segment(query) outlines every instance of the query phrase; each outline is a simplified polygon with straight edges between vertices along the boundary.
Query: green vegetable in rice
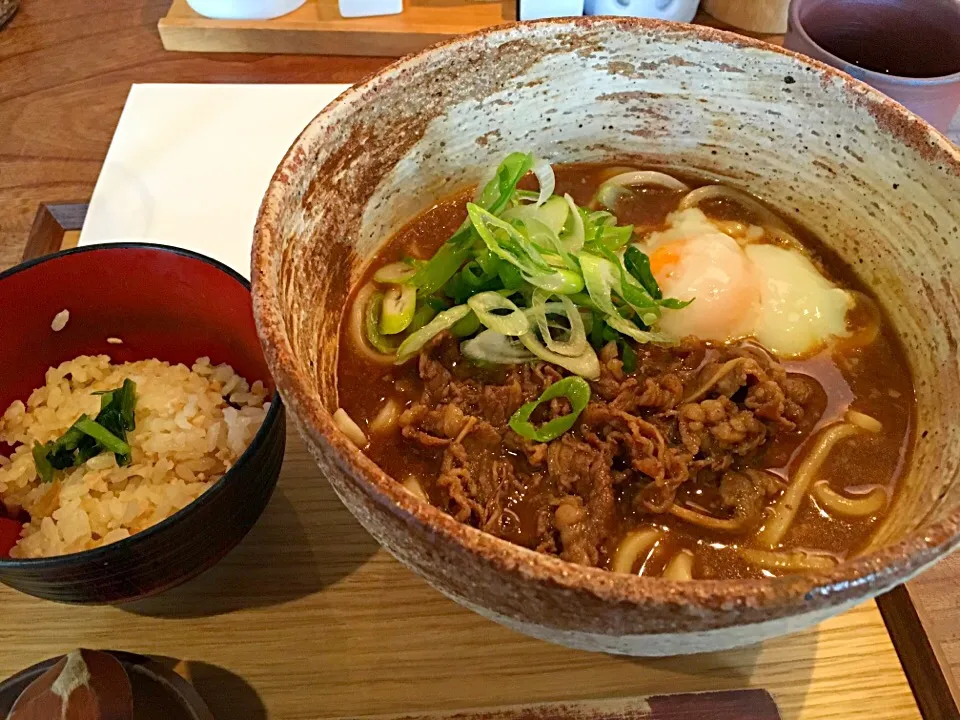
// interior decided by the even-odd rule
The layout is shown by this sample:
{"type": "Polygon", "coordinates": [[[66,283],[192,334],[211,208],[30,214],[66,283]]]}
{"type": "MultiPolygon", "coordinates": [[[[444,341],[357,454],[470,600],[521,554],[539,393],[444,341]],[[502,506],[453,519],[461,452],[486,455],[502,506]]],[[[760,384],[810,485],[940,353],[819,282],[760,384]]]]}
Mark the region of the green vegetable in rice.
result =
{"type": "Polygon", "coordinates": [[[55,476],[55,472],[82,465],[88,460],[104,452],[114,453],[118,465],[125,466],[131,463],[131,449],[126,440],[127,433],[135,429],[136,383],[126,378],[121,387],[111,391],[98,392],[102,407],[94,420],[82,414],[65,433],[56,440],[43,443],[35,442],[32,451],[37,474],[45,482],[51,482],[55,476]]]}

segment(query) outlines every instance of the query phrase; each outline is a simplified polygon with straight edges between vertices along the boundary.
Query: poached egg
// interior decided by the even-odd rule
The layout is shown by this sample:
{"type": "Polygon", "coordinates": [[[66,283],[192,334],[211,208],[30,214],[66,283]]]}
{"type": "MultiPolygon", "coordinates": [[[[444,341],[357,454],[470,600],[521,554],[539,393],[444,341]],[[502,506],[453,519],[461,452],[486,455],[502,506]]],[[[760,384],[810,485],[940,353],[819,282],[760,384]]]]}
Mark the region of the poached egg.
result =
{"type": "MultiPolygon", "coordinates": [[[[777,356],[786,358],[806,355],[819,349],[832,337],[847,334],[846,314],[853,305],[852,296],[825,278],[807,256],[796,250],[770,244],[751,242],[744,247],[732,237],[722,232],[699,209],[691,208],[668,216],[669,228],[651,235],[641,248],[649,255],[651,269],[665,297],[696,301],[681,310],[664,309],[659,328],[678,337],[694,336],[704,340],[723,342],[752,337],[777,356]]],[[[757,238],[757,233],[749,233],[747,238],[757,238]]]]}

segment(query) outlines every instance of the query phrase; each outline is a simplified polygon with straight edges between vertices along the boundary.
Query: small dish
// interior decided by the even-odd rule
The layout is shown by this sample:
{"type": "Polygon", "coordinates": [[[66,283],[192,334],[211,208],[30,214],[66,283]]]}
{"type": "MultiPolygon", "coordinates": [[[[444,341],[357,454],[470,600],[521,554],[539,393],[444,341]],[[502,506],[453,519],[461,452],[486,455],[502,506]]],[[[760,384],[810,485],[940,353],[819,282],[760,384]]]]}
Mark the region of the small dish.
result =
{"type": "MultiPolygon", "coordinates": [[[[0,306],[16,310],[0,314],[0,336],[19,340],[0,346],[0,367],[4,368],[0,404],[4,410],[16,399],[26,400],[33,389],[43,385],[46,369],[81,355],[109,355],[115,363],[152,358],[189,365],[201,356],[209,356],[214,363],[228,362],[245,378],[262,380],[270,386],[270,377],[255,333],[248,282],[217,261],[187,251],[156,245],[131,243],[84,247],[33,260],[0,274],[0,306]],[[51,320],[65,309],[72,311],[68,322],[60,332],[51,331],[51,320]]],[[[121,541],[93,549],[55,557],[22,559],[0,558],[0,582],[37,597],[72,603],[117,603],[156,594],[179,584],[212,566],[240,541],[261,514],[277,482],[285,445],[285,417],[279,397],[275,395],[264,421],[247,448],[230,470],[194,501],[166,519],[121,541]]]]}
{"type": "MultiPolygon", "coordinates": [[[[135,720],[214,720],[212,713],[192,685],[179,675],[158,662],[146,656],[128,652],[110,650],[105,651],[117,659],[125,669],[133,689],[135,720]]],[[[15,702],[29,685],[63,658],[61,656],[43,661],[28,668],[0,683],[0,717],[6,717],[15,702]]]]}

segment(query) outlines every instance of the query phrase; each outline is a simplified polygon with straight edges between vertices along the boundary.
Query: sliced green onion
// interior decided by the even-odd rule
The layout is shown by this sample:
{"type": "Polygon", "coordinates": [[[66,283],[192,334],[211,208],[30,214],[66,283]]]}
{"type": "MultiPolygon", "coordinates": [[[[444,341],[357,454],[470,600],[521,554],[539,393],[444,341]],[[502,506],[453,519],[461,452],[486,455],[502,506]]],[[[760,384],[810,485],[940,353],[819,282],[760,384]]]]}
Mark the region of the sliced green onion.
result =
{"type": "Polygon", "coordinates": [[[417,274],[417,269],[405,262],[395,262],[387,265],[379,269],[374,275],[374,281],[386,284],[402,284],[407,282],[417,274]]]}
{"type": "Polygon", "coordinates": [[[584,282],[583,278],[580,274],[564,268],[557,268],[555,273],[550,275],[544,275],[525,278],[530,284],[547,291],[558,294],[569,295],[581,292],[584,288],[584,282]]]}
{"type": "Polygon", "coordinates": [[[591,310],[596,310],[598,309],[596,305],[587,293],[581,292],[570,295],[570,299],[579,307],[591,310]]]}
{"type": "Polygon", "coordinates": [[[622,343],[622,365],[624,372],[631,374],[635,372],[637,367],[638,356],[634,348],[630,343],[626,341],[622,343]]]}
{"type": "Polygon", "coordinates": [[[451,304],[442,298],[435,296],[431,296],[422,299],[423,304],[429,307],[436,312],[440,312],[449,308],[451,304]]]}
{"type": "Polygon", "coordinates": [[[640,329],[632,322],[617,314],[605,316],[605,320],[609,327],[624,335],[626,335],[640,343],[646,344],[651,343],[655,344],[668,345],[674,342],[673,338],[662,333],[640,329]]]}
{"type": "Polygon", "coordinates": [[[493,214],[497,215],[506,208],[516,191],[516,187],[519,182],[534,165],[535,161],[531,154],[515,152],[507,156],[497,168],[494,177],[484,186],[477,199],[476,204],[488,210],[493,214]]]}
{"type": "Polygon", "coordinates": [[[407,329],[410,333],[415,332],[427,324],[437,314],[437,310],[426,303],[417,307],[410,324],[407,329]]]}
{"type": "Polygon", "coordinates": [[[627,226],[607,226],[601,227],[597,239],[597,243],[602,245],[612,251],[617,251],[632,240],[634,228],[631,224],[627,226]]]}
{"type": "Polygon", "coordinates": [[[503,263],[495,254],[486,249],[476,251],[475,257],[475,261],[483,273],[496,275],[503,263]]]}
{"type": "Polygon", "coordinates": [[[523,276],[517,268],[507,263],[503,263],[498,273],[498,275],[505,289],[512,290],[520,289],[526,285],[526,281],[524,280],[523,276]]]}
{"type": "Polygon", "coordinates": [[[450,333],[456,337],[461,338],[468,337],[477,333],[481,326],[481,324],[475,313],[469,313],[450,327],[450,333]]]}
{"type": "Polygon", "coordinates": [[[511,300],[496,292],[483,292],[472,297],[468,300],[468,304],[482,324],[492,330],[508,336],[520,336],[530,330],[530,323],[525,313],[511,300]],[[496,314],[496,311],[506,311],[505,314],[496,314]]]}
{"type": "Polygon", "coordinates": [[[583,354],[575,358],[567,357],[554,352],[545,347],[532,331],[519,337],[522,344],[532,353],[542,360],[558,365],[579,376],[594,380],[600,378],[600,371],[599,360],[593,348],[588,347],[583,354]]]}
{"type": "Polygon", "coordinates": [[[460,272],[460,277],[466,287],[479,291],[483,289],[498,277],[497,272],[498,268],[491,272],[485,271],[475,259],[463,266],[460,272]]]}
{"type": "Polygon", "coordinates": [[[417,270],[410,283],[417,287],[420,295],[425,296],[432,295],[443,287],[469,257],[472,251],[472,244],[468,241],[473,233],[472,228],[468,228],[465,235],[466,239],[453,242],[457,235],[440,248],[434,256],[417,270]]]}
{"type": "Polygon", "coordinates": [[[567,251],[574,254],[579,252],[583,249],[586,238],[583,218],[578,208],[569,194],[565,194],[564,199],[567,205],[572,226],[569,233],[562,240],[563,245],[567,251]]]}
{"type": "Polygon", "coordinates": [[[539,249],[546,262],[553,267],[565,267],[579,273],[579,266],[574,257],[568,250],[558,234],[541,221],[534,219],[521,220],[523,228],[527,231],[530,241],[539,249]]]}
{"type": "Polygon", "coordinates": [[[410,325],[415,311],[417,291],[415,287],[408,284],[391,287],[383,297],[379,325],[380,333],[387,335],[394,335],[403,331],[410,325]]]}
{"type": "Polygon", "coordinates": [[[589,403],[591,391],[587,382],[579,377],[568,377],[554,383],[547,388],[536,401],[525,404],[518,409],[510,419],[509,423],[514,432],[527,439],[543,443],[552,441],[572,428],[576,420],[589,403]],[[553,419],[537,428],[530,422],[530,417],[540,404],[561,397],[567,398],[572,408],[570,413],[553,419]]]}
{"type": "Polygon", "coordinates": [[[537,178],[539,185],[539,195],[536,203],[537,207],[543,206],[553,195],[555,187],[555,175],[550,163],[541,158],[535,158],[532,164],[531,169],[537,178]]]}
{"type": "Polygon", "coordinates": [[[384,337],[380,330],[380,325],[384,296],[382,292],[374,292],[370,297],[367,305],[364,324],[366,339],[373,348],[382,354],[391,355],[397,350],[396,345],[384,337]]]}
{"type": "Polygon", "coordinates": [[[451,327],[471,312],[471,308],[467,305],[459,305],[441,312],[422,328],[408,336],[401,344],[397,350],[396,364],[402,364],[414,356],[435,336],[451,327]]]}
{"type": "Polygon", "coordinates": [[[569,297],[559,294],[538,290],[533,293],[531,313],[537,324],[543,342],[549,350],[567,357],[577,357],[586,352],[589,346],[587,340],[584,324],[579,310],[569,297]],[[548,320],[548,314],[556,314],[566,318],[568,325],[568,338],[564,340],[554,339],[550,331],[550,324],[548,320]],[[559,298],[559,303],[547,303],[554,294],[559,298]]]}
{"type": "Polygon", "coordinates": [[[596,226],[606,227],[611,226],[616,226],[617,222],[616,216],[612,213],[606,210],[600,210],[592,211],[586,210],[586,216],[590,223],[596,226]]]}
{"type": "Polygon", "coordinates": [[[517,339],[504,335],[493,330],[488,329],[461,344],[461,351],[464,356],[475,362],[483,362],[502,365],[518,364],[536,359],[535,355],[528,351],[517,339]]]}
{"type": "Polygon", "coordinates": [[[513,265],[525,275],[530,276],[544,275],[556,272],[545,261],[527,237],[511,224],[502,220],[476,204],[468,203],[467,208],[469,217],[478,233],[491,252],[513,265]]]}
{"type": "Polygon", "coordinates": [[[564,198],[554,195],[543,204],[539,206],[533,205],[521,205],[508,209],[499,216],[503,219],[509,221],[518,220],[522,221],[535,220],[543,224],[551,230],[554,234],[559,235],[562,231],[569,215],[569,208],[564,198]]]}
{"type": "Polygon", "coordinates": [[[597,248],[619,276],[619,285],[616,289],[621,298],[625,301],[639,313],[644,324],[651,325],[659,319],[660,315],[658,304],[650,295],[643,286],[636,282],[632,276],[628,274],[618,256],[600,243],[597,248]]]}
{"type": "Polygon", "coordinates": [[[581,253],[578,257],[583,274],[585,285],[590,298],[599,310],[606,315],[619,315],[618,311],[612,301],[612,290],[615,283],[615,267],[607,260],[589,253],[581,253]]]}

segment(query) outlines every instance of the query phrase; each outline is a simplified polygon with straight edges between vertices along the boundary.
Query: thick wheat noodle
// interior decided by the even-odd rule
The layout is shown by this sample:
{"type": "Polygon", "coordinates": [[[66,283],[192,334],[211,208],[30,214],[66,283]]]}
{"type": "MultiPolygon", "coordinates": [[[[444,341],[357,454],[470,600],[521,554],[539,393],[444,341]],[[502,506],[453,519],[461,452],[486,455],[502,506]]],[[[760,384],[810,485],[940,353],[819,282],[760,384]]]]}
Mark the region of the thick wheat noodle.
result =
{"type": "Polygon", "coordinates": [[[775,570],[792,572],[809,570],[814,571],[829,571],[837,565],[836,560],[827,556],[809,554],[801,551],[783,552],[778,552],[745,548],[741,548],[739,552],[747,561],[768,570],[775,570]]]}
{"type": "Polygon", "coordinates": [[[425,502],[429,502],[429,499],[421,484],[417,478],[411,475],[406,478],[401,485],[413,496],[425,502]]]}
{"type": "Polygon", "coordinates": [[[728,519],[719,519],[681,506],[675,502],[668,511],[673,516],[684,521],[713,531],[734,533],[743,530],[744,521],[738,518],[728,519]]]}
{"type": "Polygon", "coordinates": [[[846,416],[846,420],[852,424],[868,432],[875,434],[880,433],[883,428],[882,424],[877,420],[871,416],[852,409],[847,411],[846,416]]]}
{"type": "Polygon", "coordinates": [[[693,402],[699,399],[705,395],[736,366],[745,363],[747,358],[736,358],[726,362],[716,370],[704,384],[691,395],[682,402],[693,402]]]}
{"type": "Polygon", "coordinates": [[[641,554],[649,551],[663,536],[663,531],[653,528],[645,528],[632,531],[622,539],[615,552],[610,568],[613,572],[626,573],[632,573],[637,560],[641,554]]]}
{"type": "Polygon", "coordinates": [[[877,487],[872,489],[864,495],[854,498],[841,494],[832,488],[827,481],[821,481],[813,485],[811,494],[820,506],[830,514],[846,518],[862,518],[874,515],[884,508],[887,502],[887,494],[884,489],[877,487]]]}
{"type": "Polygon", "coordinates": [[[380,409],[374,419],[369,423],[368,428],[372,433],[383,434],[396,428],[402,410],[398,402],[394,398],[389,398],[380,409]]]}
{"type": "Polygon", "coordinates": [[[871,320],[867,325],[859,328],[849,335],[838,337],[837,345],[845,350],[852,350],[868,346],[874,342],[880,334],[881,318],[879,308],[873,299],[862,293],[855,291],[849,292],[855,299],[856,305],[866,308],[871,320]]]}
{"type": "Polygon", "coordinates": [[[381,353],[372,348],[367,341],[365,335],[365,316],[367,304],[376,288],[368,282],[357,294],[351,307],[348,319],[348,327],[349,335],[355,347],[365,358],[380,364],[392,364],[396,359],[395,355],[381,353]]]}
{"type": "Polygon", "coordinates": [[[602,206],[611,208],[616,198],[610,196],[611,192],[617,192],[621,189],[631,186],[653,186],[660,187],[677,192],[688,192],[690,189],[688,185],[668,174],[655,171],[628,170],[603,181],[594,197],[589,204],[590,209],[595,210],[602,206]]]}
{"type": "Polygon", "coordinates": [[[859,427],[846,422],[830,426],[818,436],[812,449],[807,452],[800,466],[794,474],[789,486],[773,506],[773,511],[757,535],[757,544],[766,548],[774,548],[779,544],[789,528],[816,474],[837,442],[860,431],[859,427]]]}
{"type": "Polygon", "coordinates": [[[875,418],[853,410],[847,410],[845,422],[829,427],[819,435],[813,448],[807,452],[800,466],[791,479],[791,483],[775,504],[771,515],[757,535],[758,545],[772,549],[780,543],[796,515],[802,500],[809,490],[815,476],[833,448],[838,442],[860,431],[875,433],[882,431],[882,426],[875,418]]]}
{"type": "Polygon", "coordinates": [[[796,251],[809,259],[810,257],[810,251],[793,235],[789,232],[781,228],[771,227],[763,227],[764,231],[767,236],[778,244],[796,251]]]}
{"type": "Polygon", "coordinates": [[[662,576],[664,580],[681,581],[689,581],[693,579],[692,571],[693,565],[694,555],[690,550],[682,549],[671,558],[663,572],[662,576]]]}
{"type": "Polygon", "coordinates": [[[613,176],[603,183],[624,187],[644,185],[662,187],[672,190],[686,192],[690,190],[688,185],[668,174],[655,171],[630,171],[613,176]]]}
{"type": "Polygon", "coordinates": [[[744,192],[720,185],[708,185],[695,189],[683,197],[678,205],[678,210],[684,210],[697,206],[704,201],[718,199],[727,200],[738,204],[757,215],[763,225],[791,236],[789,229],[774,213],[744,192]]]}
{"type": "Polygon", "coordinates": [[[367,446],[368,440],[359,426],[344,409],[338,408],[333,415],[334,422],[341,431],[357,448],[361,450],[367,446]]]}

